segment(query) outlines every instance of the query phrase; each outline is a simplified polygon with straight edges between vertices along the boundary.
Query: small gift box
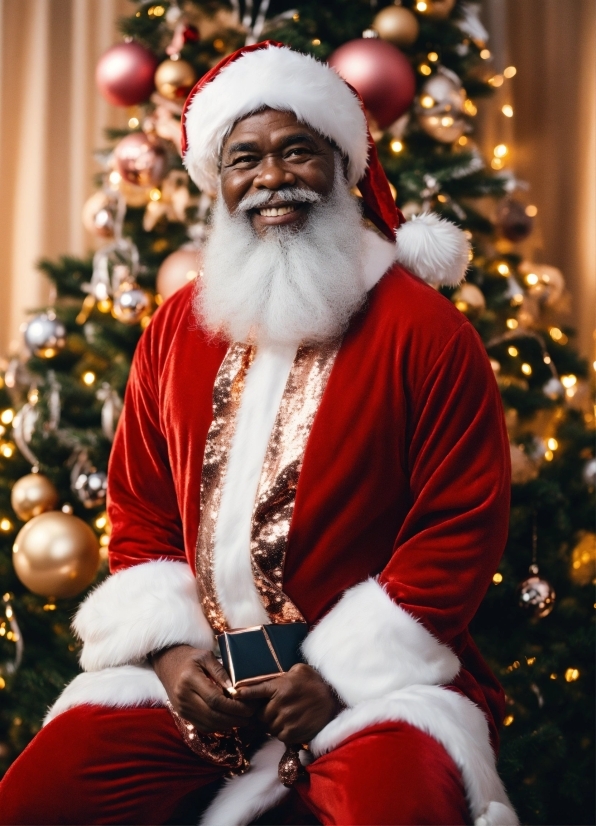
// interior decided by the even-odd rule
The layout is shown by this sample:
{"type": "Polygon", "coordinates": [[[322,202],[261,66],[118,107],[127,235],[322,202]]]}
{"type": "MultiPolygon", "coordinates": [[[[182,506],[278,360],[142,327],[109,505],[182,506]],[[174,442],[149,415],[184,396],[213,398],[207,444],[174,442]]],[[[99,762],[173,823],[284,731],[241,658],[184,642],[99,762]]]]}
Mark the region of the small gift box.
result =
{"type": "Polygon", "coordinates": [[[281,675],[294,665],[303,661],[300,651],[300,647],[308,631],[308,623],[287,623],[285,624],[270,624],[227,631],[217,636],[223,665],[230,677],[234,689],[244,685],[254,684],[281,675]]]}

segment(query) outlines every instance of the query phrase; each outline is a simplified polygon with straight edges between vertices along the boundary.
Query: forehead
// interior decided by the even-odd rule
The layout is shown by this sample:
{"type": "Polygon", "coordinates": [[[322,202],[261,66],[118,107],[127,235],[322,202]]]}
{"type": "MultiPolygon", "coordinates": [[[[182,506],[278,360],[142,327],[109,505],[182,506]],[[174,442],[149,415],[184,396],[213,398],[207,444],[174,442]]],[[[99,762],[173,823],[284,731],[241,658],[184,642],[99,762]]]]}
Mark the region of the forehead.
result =
{"type": "Polygon", "coordinates": [[[262,143],[273,143],[277,140],[282,140],[292,133],[309,137],[318,144],[330,146],[331,144],[316,131],[306,124],[300,121],[292,111],[281,111],[268,108],[258,112],[248,115],[237,122],[225,139],[222,147],[224,151],[233,143],[248,141],[262,143]]]}

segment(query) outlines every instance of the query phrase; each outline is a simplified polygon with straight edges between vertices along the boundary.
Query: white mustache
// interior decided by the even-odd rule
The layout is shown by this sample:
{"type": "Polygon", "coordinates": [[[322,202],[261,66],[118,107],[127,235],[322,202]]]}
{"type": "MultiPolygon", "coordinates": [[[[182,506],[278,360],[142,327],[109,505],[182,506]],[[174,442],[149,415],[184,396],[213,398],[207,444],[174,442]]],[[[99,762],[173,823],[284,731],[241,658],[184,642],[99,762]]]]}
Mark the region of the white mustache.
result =
{"type": "Polygon", "coordinates": [[[248,196],[242,199],[234,214],[238,214],[279,202],[305,203],[316,204],[323,200],[322,196],[312,190],[298,187],[288,187],[281,189],[272,191],[264,190],[248,196]]]}

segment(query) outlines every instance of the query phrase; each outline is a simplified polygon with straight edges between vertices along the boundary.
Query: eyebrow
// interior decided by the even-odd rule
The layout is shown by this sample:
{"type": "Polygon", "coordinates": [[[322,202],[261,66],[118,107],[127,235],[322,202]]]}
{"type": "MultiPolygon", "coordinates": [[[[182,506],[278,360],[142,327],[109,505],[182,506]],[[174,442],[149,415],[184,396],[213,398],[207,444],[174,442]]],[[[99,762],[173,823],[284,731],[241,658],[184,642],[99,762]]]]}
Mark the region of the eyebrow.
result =
{"type": "MultiPolygon", "coordinates": [[[[317,144],[315,139],[307,133],[294,133],[283,138],[280,143],[279,148],[282,150],[295,143],[305,143],[309,145],[313,148],[316,148],[317,144]]],[[[260,149],[256,142],[236,142],[226,148],[226,154],[230,155],[239,152],[256,152],[260,149]]]]}

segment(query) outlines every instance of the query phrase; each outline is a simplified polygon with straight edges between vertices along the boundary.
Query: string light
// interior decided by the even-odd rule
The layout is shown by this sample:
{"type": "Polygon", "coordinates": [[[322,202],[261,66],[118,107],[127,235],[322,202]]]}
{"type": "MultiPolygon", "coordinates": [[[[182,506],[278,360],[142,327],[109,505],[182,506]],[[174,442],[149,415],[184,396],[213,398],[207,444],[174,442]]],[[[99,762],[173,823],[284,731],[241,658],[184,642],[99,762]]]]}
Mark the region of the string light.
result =
{"type": "Polygon", "coordinates": [[[422,64],[421,63],[418,69],[420,73],[427,76],[431,74],[432,72],[431,67],[426,64],[422,64]]]}
{"type": "Polygon", "coordinates": [[[543,362],[548,365],[549,364],[551,364],[552,360],[550,356],[548,354],[543,357],[543,362]]]}
{"type": "Polygon", "coordinates": [[[162,196],[161,192],[158,188],[154,188],[150,190],[149,194],[149,198],[153,201],[155,202],[161,200],[162,196]]]}
{"type": "Polygon", "coordinates": [[[225,44],[222,38],[216,38],[213,42],[213,46],[216,51],[221,52],[225,51],[225,44]]]}
{"type": "Polygon", "coordinates": [[[148,16],[160,17],[164,15],[166,9],[162,6],[158,5],[157,6],[153,6],[149,8],[147,12],[148,16]]]}
{"type": "Polygon", "coordinates": [[[500,572],[496,572],[493,576],[492,580],[495,585],[496,585],[500,584],[503,580],[503,576],[500,572]]]}
{"type": "Polygon", "coordinates": [[[321,45],[321,40],[317,38],[316,38],[312,40],[312,45],[316,47],[321,45]]]}
{"type": "Polygon", "coordinates": [[[503,166],[504,164],[502,159],[497,157],[493,157],[491,161],[491,167],[496,170],[500,170],[503,166]]]}
{"type": "Polygon", "coordinates": [[[509,104],[505,104],[502,108],[502,112],[505,116],[509,118],[513,117],[514,112],[513,111],[513,107],[509,104]]]}
{"type": "Polygon", "coordinates": [[[491,53],[489,49],[485,48],[480,51],[480,58],[484,60],[490,59],[491,55],[491,53]]]}
{"type": "Polygon", "coordinates": [[[508,147],[504,144],[498,144],[493,151],[495,157],[501,158],[505,157],[508,153],[508,147]]]}
{"type": "Polygon", "coordinates": [[[510,270],[508,265],[504,262],[501,262],[497,267],[497,271],[503,276],[507,276],[510,274],[510,270]]]}
{"type": "Polygon", "coordinates": [[[403,149],[403,143],[399,140],[392,140],[390,143],[390,147],[393,153],[397,154],[401,152],[403,149]]]}
{"type": "Polygon", "coordinates": [[[539,277],[534,273],[529,273],[526,277],[525,279],[527,284],[531,286],[535,285],[539,282],[539,277]]]}
{"type": "Polygon", "coordinates": [[[102,534],[99,539],[99,542],[101,546],[106,547],[109,545],[110,537],[106,534],[102,534]]]}
{"type": "Polygon", "coordinates": [[[426,12],[428,7],[426,2],[424,1],[426,0],[419,0],[416,4],[416,10],[420,12],[426,12]]]}
{"type": "Polygon", "coordinates": [[[521,365],[521,369],[524,374],[528,376],[532,374],[532,368],[530,364],[528,363],[524,363],[521,365]]]}
{"type": "Polygon", "coordinates": [[[498,74],[490,78],[488,82],[493,87],[497,88],[503,85],[504,80],[502,75],[498,74]]]}
{"type": "Polygon", "coordinates": [[[556,439],[552,437],[547,440],[547,445],[550,450],[553,451],[557,449],[559,445],[557,439],[556,439]]]}
{"type": "Polygon", "coordinates": [[[434,52],[435,51],[428,53],[427,58],[430,62],[437,62],[439,58],[439,57],[438,53],[434,52]]]}
{"type": "Polygon", "coordinates": [[[512,330],[517,328],[518,326],[518,321],[514,318],[509,318],[506,320],[506,324],[507,328],[512,330]]]}
{"type": "Polygon", "coordinates": [[[6,685],[4,678],[0,677],[0,690],[4,689],[6,685]]]}
{"type": "Polygon", "coordinates": [[[514,720],[514,716],[512,715],[508,715],[504,718],[503,723],[503,725],[507,727],[511,725],[512,724],[514,720]]]}
{"type": "Polygon", "coordinates": [[[292,19],[294,22],[298,22],[300,19],[300,14],[297,12],[293,14],[292,19]]]}
{"type": "Polygon", "coordinates": [[[96,378],[96,374],[91,371],[87,371],[82,375],[82,379],[84,383],[88,386],[92,385],[95,382],[96,378]]]}
{"type": "Polygon", "coordinates": [[[13,420],[15,414],[13,409],[9,408],[4,410],[0,414],[0,422],[5,425],[9,425],[13,420]]]}
{"type": "Polygon", "coordinates": [[[527,665],[531,666],[535,664],[536,660],[536,657],[527,657],[526,659],[527,665]]]}
{"type": "Polygon", "coordinates": [[[555,327],[551,327],[549,330],[549,333],[551,337],[554,341],[560,341],[563,337],[564,334],[562,332],[559,328],[555,327]]]}
{"type": "Polygon", "coordinates": [[[550,674],[550,679],[552,680],[556,680],[558,675],[554,672],[550,674]]]}
{"type": "Polygon", "coordinates": [[[566,389],[571,388],[575,386],[577,382],[577,377],[573,374],[567,374],[569,375],[564,375],[560,377],[561,382],[566,389]]]}
{"type": "Polygon", "coordinates": [[[525,209],[525,214],[529,217],[534,217],[538,214],[538,210],[537,206],[533,205],[528,205],[525,209]]]}
{"type": "Polygon", "coordinates": [[[128,124],[129,128],[134,129],[138,127],[139,125],[139,119],[135,117],[131,117],[128,122],[128,124]]]}
{"type": "Polygon", "coordinates": [[[444,194],[440,194],[437,196],[437,200],[442,203],[446,203],[448,199],[444,194]]]}
{"type": "Polygon", "coordinates": [[[506,78],[509,79],[515,76],[517,72],[517,71],[516,67],[512,66],[506,67],[503,73],[506,78]]]}
{"type": "Polygon", "coordinates": [[[518,356],[518,350],[515,346],[512,346],[508,347],[508,352],[510,356],[514,357],[518,356]]]}
{"type": "Polygon", "coordinates": [[[432,108],[435,104],[435,100],[431,95],[425,94],[420,98],[420,103],[422,107],[428,109],[432,108]]]}
{"type": "Polygon", "coordinates": [[[95,520],[95,526],[100,530],[104,528],[106,526],[107,522],[107,516],[104,512],[104,514],[100,514],[95,520]]]}
{"type": "Polygon", "coordinates": [[[8,532],[12,531],[13,527],[13,525],[9,519],[5,517],[0,520],[0,530],[4,532],[8,532]]]}
{"type": "Polygon", "coordinates": [[[568,668],[565,672],[565,679],[567,682],[571,682],[575,681],[579,678],[580,674],[579,670],[576,668],[568,668]]]}
{"type": "Polygon", "coordinates": [[[468,142],[468,138],[465,136],[461,136],[458,141],[458,144],[461,146],[465,146],[468,142]]]}
{"type": "Polygon", "coordinates": [[[554,456],[553,452],[550,450],[546,450],[544,455],[544,459],[549,462],[553,460],[554,456]]]}
{"type": "Polygon", "coordinates": [[[15,450],[15,446],[9,442],[4,442],[0,447],[0,453],[6,458],[11,458],[14,454],[15,450]]]}
{"type": "Polygon", "coordinates": [[[464,103],[464,109],[468,115],[473,116],[477,115],[477,108],[471,99],[466,99],[464,103]]]}

